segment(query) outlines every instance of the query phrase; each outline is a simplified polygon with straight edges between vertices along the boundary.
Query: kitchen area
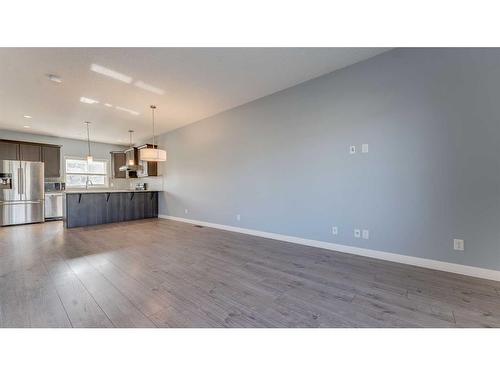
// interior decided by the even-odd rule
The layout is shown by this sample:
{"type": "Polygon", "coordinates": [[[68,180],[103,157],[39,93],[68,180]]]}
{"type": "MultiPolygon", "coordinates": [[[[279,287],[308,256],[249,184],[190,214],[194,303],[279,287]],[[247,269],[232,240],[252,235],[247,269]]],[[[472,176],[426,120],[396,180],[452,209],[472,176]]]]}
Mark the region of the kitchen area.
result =
{"type": "Polygon", "coordinates": [[[158,217],[158,192],[162,190],[163,181],[160,175],[157,158],[156,145],[146,144],[134,147],[131,143],[128,148],[108,151],[108,158],[93,159],[90,150],[90,138],[87,143],[89,152],[86,156],[73,157],[64,152],[64,145],[12,140],[13,139],[0,139],[0,226],[40,223],[51,221],[63,221],[66,228],[70,228],[158,217]]]}

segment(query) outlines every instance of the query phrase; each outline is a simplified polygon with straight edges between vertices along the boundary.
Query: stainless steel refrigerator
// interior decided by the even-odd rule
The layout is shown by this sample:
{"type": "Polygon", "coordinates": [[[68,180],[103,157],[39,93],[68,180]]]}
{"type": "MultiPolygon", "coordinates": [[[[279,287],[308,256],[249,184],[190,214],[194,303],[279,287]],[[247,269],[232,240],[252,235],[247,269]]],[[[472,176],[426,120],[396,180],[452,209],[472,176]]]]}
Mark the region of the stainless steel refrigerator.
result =
{"type": "Polygon", "coordinates": [[[14,161],[8,160],[0,160],[0,226],[40,222],[44,222],[44,164],[40,162],[14,161]]]}

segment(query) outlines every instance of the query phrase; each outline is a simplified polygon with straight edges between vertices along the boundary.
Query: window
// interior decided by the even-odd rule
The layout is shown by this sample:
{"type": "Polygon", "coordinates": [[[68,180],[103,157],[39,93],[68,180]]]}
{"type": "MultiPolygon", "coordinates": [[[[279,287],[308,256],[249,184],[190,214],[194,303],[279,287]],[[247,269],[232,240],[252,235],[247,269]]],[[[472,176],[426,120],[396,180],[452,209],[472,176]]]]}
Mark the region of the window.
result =
{"type": "Polygon", "coordinates": [[[86,185],[87,179],[89,179],[89,187],[107,187],[108,185],[107,160],[94,160],[89,163],[86,159],[82,158],[66,157],[65,162],[66,188],[85,187],[86,185]]]}

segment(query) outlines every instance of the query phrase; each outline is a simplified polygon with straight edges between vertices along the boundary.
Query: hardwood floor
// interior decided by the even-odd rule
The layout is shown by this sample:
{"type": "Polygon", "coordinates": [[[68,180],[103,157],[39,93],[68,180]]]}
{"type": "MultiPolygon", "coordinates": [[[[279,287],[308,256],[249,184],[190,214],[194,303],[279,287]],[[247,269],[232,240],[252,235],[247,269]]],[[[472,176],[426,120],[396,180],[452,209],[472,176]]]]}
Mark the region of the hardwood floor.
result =
{"type": "Polygon", "coordinates": [[[60,222],[0,228],[0,327],[500,327],[500,283],[329,251],[320,249],[160,219],[138,221],[66,230],[60,222]]]}

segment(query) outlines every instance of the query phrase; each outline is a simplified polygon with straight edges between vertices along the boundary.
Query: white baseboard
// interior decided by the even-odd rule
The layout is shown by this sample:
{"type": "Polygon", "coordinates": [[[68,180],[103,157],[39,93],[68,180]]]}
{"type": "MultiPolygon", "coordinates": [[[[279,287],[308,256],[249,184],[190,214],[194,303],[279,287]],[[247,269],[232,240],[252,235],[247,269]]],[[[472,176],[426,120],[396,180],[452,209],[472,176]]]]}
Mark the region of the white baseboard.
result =
{"type": "Polygon", "coordinates": [[[267,238],[288,242],[330,250],[384,260],[426,268],[459,274],[491,280],[500,281],[500,271],[470,266],[440,261],[374,250],[308,239],[255,230],[213,223],[165,215],[159,215],[159,218],[167,219],[189,223],[224,230],[252,235],[267,238]]]}

